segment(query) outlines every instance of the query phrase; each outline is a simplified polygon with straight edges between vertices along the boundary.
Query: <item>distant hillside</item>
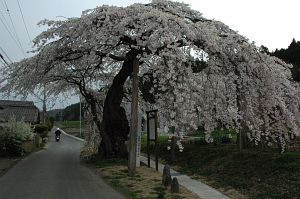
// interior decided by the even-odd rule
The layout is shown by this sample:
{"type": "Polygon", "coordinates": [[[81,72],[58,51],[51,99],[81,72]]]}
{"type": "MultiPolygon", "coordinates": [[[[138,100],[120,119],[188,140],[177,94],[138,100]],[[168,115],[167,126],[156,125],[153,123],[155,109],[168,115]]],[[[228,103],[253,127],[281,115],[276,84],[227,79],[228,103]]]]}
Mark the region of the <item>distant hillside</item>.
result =
{"type": "Polygon", "coordinates": [[[78,122],[79,118],[80,111],[79,108],[80,110],[80,105],[81,104],[77,103],[66,107],[63,111],[63,120],[68,120],[73,121],[77,120],[78,122]]]}
{"type": "Polygon", "coordinates": [[[65,109],[52,109],[54,110],[47,111],[47,116],[50,117],[55,118],[57,114],[64,110],[65,109]]]}
{"type": "Polygon", "coordinates": [[[48,116],[52,118],[56,121],[62,121],[60,120],[66,121],[64,120],[73,121],[78,121],[79,119],[80,110],[79,112],[80,105],[81,104],[77,103],[66,107],[65,109],[55,109],[47,112],[48,116]]]}

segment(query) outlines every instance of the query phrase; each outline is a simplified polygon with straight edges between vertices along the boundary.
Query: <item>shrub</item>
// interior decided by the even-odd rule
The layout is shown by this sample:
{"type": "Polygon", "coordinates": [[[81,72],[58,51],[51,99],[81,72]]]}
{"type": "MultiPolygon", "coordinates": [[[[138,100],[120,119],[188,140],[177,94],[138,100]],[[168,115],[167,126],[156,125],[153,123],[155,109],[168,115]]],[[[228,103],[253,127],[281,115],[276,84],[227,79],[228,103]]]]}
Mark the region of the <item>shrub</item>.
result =
{"type": "Polygon", "coordinates": [[[49,130],[53,128],[54,122],[54,118],[50,117],[51,118],[47,118],[47,122],[48,124],[49,130]]]}
{"type": "Polygon", "coordinates": [[[45,124],[36,124],[34,127],[34,132],[38,134],[43,138],[46,138],[48,134],[49,128],[49,126],[45,124]]]}
{"type": "Polygon", "coordinates": [[[44,131],[48,131],[48,126],[44,124],[37,124],[33,126],[34,128],[35,133],[42,133],[44,131]]]}
{"type": "Polygon", "coordinates": [[[32,129],[29,124],[28,124],[23,121],[18,121],[13,117],[11,118],[10,118],[8,122],[2,125],[0,129],[0,154],[3,155],[18,156],[22,156],[24,152],[23,148],[22,147],[22,143],[29,140],[32,140],[34,135],[32,129]]]}

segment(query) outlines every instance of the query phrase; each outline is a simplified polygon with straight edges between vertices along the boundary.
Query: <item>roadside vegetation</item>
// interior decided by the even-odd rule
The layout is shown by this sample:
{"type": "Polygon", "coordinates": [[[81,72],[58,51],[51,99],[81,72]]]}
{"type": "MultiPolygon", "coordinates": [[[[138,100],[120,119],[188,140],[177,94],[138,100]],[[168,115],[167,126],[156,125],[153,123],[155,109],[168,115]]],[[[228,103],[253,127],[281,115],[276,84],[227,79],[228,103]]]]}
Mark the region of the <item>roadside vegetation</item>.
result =
{"type": "Polygon", "coordinates": [[[47,140],[48,132],[52,127],[52,123],[31,125],[23,121],[17,121],[13,116],[9,121],[0,125],[0,176],[6,172],[10,168],[22,157],[39,150],[44,147],[44,145],[47,140]]]}
{"type": "Polygon", "coordinates": [[[117,159],[111,159],[107,160],[102,160],[96,163],[97,169],[100,175],[109,183],[114,187],[127,195],[133,199],[152,199],[156,198],[163,199],[195,199],[199,198],[198,196],[189,191],[185,188],[181,186],[179,194],[171,193],[169,188],[165,188],[162,184],[162,175],[153,169],[148,167],[144,166],[137,168],[137,172],[133,175],[129,175],[127,167],[127,160],[117,159]]]}
{"type": "Polygon", "coordinates": [[[26,143],[34,140],[34,132],[30,125],[22,121],[17,121],[13,116],[7,123],[3,123],[0,127],[0,156],[23,156],[26,151],[26,143]]]}
{"type": "MultiPolygon", "coordinates": [[[[243,149],[241,153],[234,140],[230,143],[225,143],[219,142],[208,144],[202,139],[199,139],[184,145],[184,149],[182,153],[176,148],[176,157],[174,161],[171,160],[170,151],[166,148],[171,145],[166,136],[159,136],[159,147],[158,151],[161,161],[170,165],[177,170],[190,176],[195,179],[199,179],[207,184],[212,186],[218,189],[224,193],[235,198],[241,198],[243,194],[244,197],[254,199],[263,199],[267,198],[278,199],[295,199],[300,198],[300,153],[296,152],[288,151],[282,154],[278,153],[278,149],[262,148],[257,147],[253,148],[243,149]]],[[[142,152],[146,153],[146,137],[143,135],[142,144],[142,152]]],[[[154,154],[153,145],[150,153],[154,154]]]]}

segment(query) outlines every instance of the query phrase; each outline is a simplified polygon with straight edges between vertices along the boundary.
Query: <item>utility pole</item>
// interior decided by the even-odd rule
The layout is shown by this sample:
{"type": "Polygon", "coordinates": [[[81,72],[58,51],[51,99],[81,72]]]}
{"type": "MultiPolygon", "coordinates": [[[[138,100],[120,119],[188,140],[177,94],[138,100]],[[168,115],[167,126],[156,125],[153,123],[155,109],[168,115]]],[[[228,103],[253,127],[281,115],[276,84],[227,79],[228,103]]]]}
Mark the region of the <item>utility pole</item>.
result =
{"type": "Polygon", "coordinates": [[[129,174],[134,174],[136,171],[136,160],[137,146],[138,116],[138,78],[139,66],[139,62],[136,57],[135,59],[134,57],[133,66],[133,71],[132,75],[133,79],[132,90],[132,94],[131,113],[131,118],[130,133],[129,152],[129,157],[128,168],[129,174]]]}
{"type": "Polygon", "coordinates": [[[47,123],[46,122],[46,87],[44,83],[43,97],[43,124],[47,123]]]}
{"type": "Polygon", "coordinates": [[[80,105],[79,115],[80,123],[80,136],[82,139],[82,120],[81,113],[82,115],[81,110],[82,106],[81,105],[81,95],[79,95],[80,102],[79,106],[80,105]]]}

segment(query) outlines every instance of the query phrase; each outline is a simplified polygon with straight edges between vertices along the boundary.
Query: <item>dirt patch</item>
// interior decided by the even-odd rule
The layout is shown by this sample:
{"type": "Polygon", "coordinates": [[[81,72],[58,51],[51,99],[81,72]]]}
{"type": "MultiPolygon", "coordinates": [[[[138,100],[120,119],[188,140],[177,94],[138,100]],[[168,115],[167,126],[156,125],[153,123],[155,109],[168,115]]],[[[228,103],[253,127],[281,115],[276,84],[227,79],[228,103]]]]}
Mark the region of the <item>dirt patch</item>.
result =
{"type": "Polygon", "coordinates": [[[172,194],[170,191],[170,187],[166,188],[161,185],[161,178],[162,178],[161,174],[157,172],[153,169],[145,166],[138,167],[136,174],[132,176],[128,175],[127,167],[122,165],[112,165],[114,166],[103,167],[98,169],[98,171],[102,177],[115,187],[120,188],[123,190],[125,189],[129,194],[132,198],[153,198],[176,199],[184,199],[182,198],[191,199],[200,199],[197,195],[189,191],[184,187],[180,186],[180,194],[172,194]]]}
{"type": "Polygon", "coordinates": [[[19,159],[20,158],[1,158],[0,156],[0,177],[4,175],[12,166],[14,166],[19,159]]]}

